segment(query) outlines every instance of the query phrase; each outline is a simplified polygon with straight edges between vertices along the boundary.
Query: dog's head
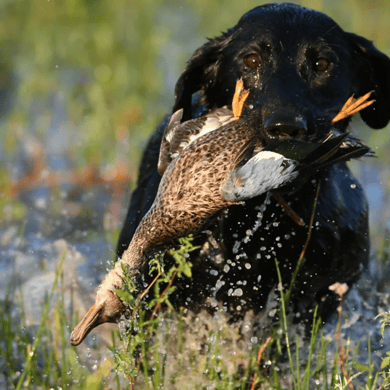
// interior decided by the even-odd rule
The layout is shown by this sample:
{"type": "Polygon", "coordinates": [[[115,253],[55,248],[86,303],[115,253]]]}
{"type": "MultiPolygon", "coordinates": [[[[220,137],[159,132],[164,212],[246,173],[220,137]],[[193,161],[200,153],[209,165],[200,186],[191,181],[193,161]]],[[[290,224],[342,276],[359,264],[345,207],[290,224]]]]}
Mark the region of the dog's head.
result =
{"type": "MultiPolygon", "coordinates": [[[[317,11],[290,4],[272,4],[255,8],[244,15],[234,27],[221,36],[210,40],[194,53],[176,86],[176,98],[174,110],[184,108],[184,119],[192,118],[191,105],[192,94],[201,90],[203,104],[209,109],[229,105],[232,100],[237,79],[243,77],[245,88],[250,90],[250,96],[247,102],[247,110],[251,110],[260,124],[262,135],[266,141],[289,137],[304,137],[327,131],[326,127],[351,95],[359,96],[374,90],[372,97],[377,101],[373,105],[361,111],[361,117],[369,126],[376,129],[385,127],[390,119],[390,59],[375,48],[372,42],[354,34],[345,32],[329,17],[317,11]]],[[[348,123],[347,118],[336,125],[344,131],[348,123]]]]}

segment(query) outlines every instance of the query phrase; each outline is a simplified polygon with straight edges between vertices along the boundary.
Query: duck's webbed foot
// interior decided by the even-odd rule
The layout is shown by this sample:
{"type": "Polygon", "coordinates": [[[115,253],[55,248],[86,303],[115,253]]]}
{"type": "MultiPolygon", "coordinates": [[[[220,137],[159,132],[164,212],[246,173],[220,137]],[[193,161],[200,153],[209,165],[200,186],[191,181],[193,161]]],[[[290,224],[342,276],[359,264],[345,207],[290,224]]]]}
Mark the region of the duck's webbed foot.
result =
{"type": "Polygon", "coordinates": [[[244,84],[242,78],[241,78],[237,80],[236,84],[235,93],[233,97],[232,104],[232,109],[234,116],[234,117],[237,121],[240,117],[243,109],[244,104],[246,100],[249,95],[249,90],[244,89],[244,84]]]}
{"type": "Polygon", "coordinates": [[[372,93],[373,92],[369,92],[363,96],[358,98],[354,98],[354,96],[351,96],[344,105],[338,114],[333,118],[332,123],[334,123],[354,114],[362,110],[375,102],[375,100],[368,100],[372,93]]]}

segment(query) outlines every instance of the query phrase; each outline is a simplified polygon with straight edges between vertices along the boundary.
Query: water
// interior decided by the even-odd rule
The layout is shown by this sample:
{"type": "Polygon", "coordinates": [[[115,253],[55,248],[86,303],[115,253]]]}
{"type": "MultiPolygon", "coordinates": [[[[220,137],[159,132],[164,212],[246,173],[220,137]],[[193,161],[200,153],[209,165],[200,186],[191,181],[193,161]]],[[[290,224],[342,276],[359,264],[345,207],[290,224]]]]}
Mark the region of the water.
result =
{"type": "MultiPolygon", "coordinates": [[[[17,292],[22,293],[28,324],[37,324],[40,318],[41,305],[54,280],[55,270],[62,256],[66,256],[64,271],[64,290],[69,292],[71,288],[76,290],[76,303],[81,307],[88,306],[89,300],[82,298],[83,294],[91,294],[91,298],[98,284],[109,266],[106,262],[114,260],[115,244],[109,238],[108,234],[119,227],[121,214],[113,214],[113,207],[119,204],[124,211],[127,201],[125,188],[113,199],[113,188],[97,182],[77,180],[78,171],[69,155],[69,145],[72,139],[73,130],[65,124],[67,120],[67,105],[59,91],[49,99],[54,118],[46,133],[38,135],[34,125],[40,118],[42,107],[37,104],[31,113],[31,131],[20,138],[17,150],[11,161],[6,161],[6,167],[12,178],[19,186],[15,186],[17,193],[16,200],[25,206],[26,214],[21,220],[2,221],[0,228],[0,300],[4,300],[7,294],[17,292]]],[[[69,75],[74,79],[79,76],[76,70],[69,75]]]]}

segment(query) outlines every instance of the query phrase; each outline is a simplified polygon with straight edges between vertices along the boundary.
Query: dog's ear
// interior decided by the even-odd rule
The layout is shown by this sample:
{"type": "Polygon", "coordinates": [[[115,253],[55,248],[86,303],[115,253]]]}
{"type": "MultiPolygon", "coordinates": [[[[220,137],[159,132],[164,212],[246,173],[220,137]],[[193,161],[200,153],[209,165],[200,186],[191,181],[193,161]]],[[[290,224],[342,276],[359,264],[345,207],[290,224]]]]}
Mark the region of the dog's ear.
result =
{"type": "Polygon", "coordinates": [[[359,93],[362,95],[370,91],[374,91],[372,96],[376,101],[375,103],[361,111],[361,116],[365,123],[372,128],[377,129],[385,127],[388,123],[390,119],[390,58],[378,50],[371,41],[352,33],[348,33],[348,37],[354,49],[357,60],[355,69],[360,83],[359,93]]]}
{"type": "Polygon", "coordinates": [[[184,111],[183,120],[191,119],[191,100],[194,93],[202,89],[211,87],[217,77],[218,69],[220,64],[223,48],[231,41],[231,29],[228,32],[219,37],[211,39],[201,47],[197,49],[188,63],[184,71],[181,75],[176,84],[175,91],[175,104],[173,110],[175,112],[182,108],[184,111]]]}

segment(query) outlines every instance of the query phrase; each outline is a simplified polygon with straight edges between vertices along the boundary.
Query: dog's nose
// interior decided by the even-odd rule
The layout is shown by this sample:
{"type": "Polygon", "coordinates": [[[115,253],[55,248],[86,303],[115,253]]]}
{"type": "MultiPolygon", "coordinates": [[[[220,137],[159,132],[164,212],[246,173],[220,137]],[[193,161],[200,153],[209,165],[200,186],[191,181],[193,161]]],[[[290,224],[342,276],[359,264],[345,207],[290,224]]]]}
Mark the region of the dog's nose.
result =
{"type": "Polygon", "coordinates": [[[267,144],[273,142],[273,141],[284,140],[291,138],[302,138],[306,135],[307,131],[307,126],[306,122],[303,118],[287,115],[269,115],[264,122],[264,133],[265,139],[267,144]]]}

